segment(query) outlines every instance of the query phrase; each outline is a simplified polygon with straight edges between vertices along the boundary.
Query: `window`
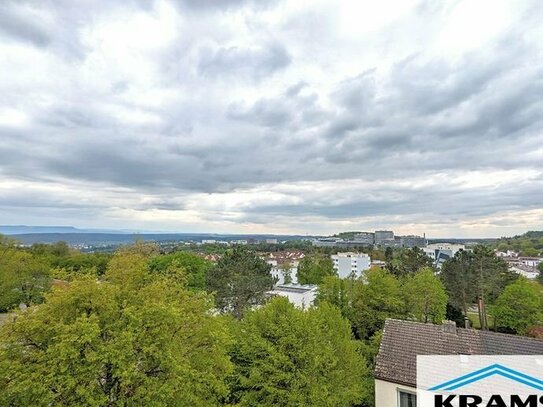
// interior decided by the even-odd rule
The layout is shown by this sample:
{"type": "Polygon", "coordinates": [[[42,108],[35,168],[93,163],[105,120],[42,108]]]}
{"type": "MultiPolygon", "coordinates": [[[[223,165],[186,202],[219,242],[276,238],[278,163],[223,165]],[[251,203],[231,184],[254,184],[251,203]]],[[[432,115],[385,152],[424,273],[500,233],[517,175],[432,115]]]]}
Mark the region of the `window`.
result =
{"type": "Polygon", "coordinates": [[[416,407],[416,395],[412,393],[401,391],[399,391],[399,407],[416,407]]]}

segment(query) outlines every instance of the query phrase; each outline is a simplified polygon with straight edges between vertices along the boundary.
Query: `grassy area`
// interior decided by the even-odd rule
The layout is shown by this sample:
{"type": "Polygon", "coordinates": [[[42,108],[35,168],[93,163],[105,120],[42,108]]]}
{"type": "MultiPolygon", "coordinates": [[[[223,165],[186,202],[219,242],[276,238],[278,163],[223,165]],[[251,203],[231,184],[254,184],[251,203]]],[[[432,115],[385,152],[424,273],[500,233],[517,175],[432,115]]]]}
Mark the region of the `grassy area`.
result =
{"type": "MultiPolygon", "coordinates": [[[[482,328],[481,327],[479,319],[479,316],[477,312],[468,312],[468,316],[470,320],[470,324],[472,328],[478,329],[482,328]]],[[[491,315],[487,314],[487,321],[490,329],[491,328],[492,328],[494,323],[494,319],[491,315]]]]}

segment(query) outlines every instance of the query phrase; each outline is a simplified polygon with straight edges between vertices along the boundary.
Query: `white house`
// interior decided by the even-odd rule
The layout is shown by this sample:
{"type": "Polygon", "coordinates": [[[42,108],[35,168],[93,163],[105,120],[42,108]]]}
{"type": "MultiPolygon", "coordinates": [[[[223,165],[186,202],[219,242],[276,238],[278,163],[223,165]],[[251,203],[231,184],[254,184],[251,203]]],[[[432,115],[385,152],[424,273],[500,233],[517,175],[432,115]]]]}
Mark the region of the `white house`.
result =
{"type": "Polygon", "coordinates": [[[288,298],[289,301],[297,307],[302,309],[306,309],[313,304],[317,294],[318,286],[314,285],[283,284],[279,285],[276,285],[273,290],[269,292],[270,295],[275,296],[282,296],[288,298]]]}
{"type": "Polygon", "coordinates": [[[375,378],[375,407],[416,407],[416,385],[417,355],[513,355],[517,354],[526,355],[543,355],[543,341],[526,337],[471,329],[459,328],[452,321],[445,321],[443,325],[438,325],[408,321],[388,319],[385,323],[379,351],[376,359],[375,378]]]}
{"type": "Polygon", "coordinates": [[[344,253],[338,253],[332,256],[334,270],[337,272],[340,278],[345,278],[353,276],[360,277],[364,272],[370,268],[371,259],[367,254],[363,253],[346,252],[344,253]]]}

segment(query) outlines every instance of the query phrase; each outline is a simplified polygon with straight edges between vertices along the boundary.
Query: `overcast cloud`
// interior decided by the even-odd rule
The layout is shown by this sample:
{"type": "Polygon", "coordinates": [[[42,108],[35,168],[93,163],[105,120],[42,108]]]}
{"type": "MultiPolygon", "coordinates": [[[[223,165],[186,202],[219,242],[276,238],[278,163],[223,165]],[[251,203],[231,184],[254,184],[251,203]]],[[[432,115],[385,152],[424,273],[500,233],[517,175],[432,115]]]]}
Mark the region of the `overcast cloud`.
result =
{"type": "Polygon", "coordinates": [[[543,2],[536,0],[313,1],[257,0],[55,1],[4,1],[0,5],[0,224],[67,225],[89,228],[116,228],[189,232],[296,233],[333,233],[344,230],[394,229],[398,233],[425,233],[430,236],[502,236],[543,228],[543,2]]]}

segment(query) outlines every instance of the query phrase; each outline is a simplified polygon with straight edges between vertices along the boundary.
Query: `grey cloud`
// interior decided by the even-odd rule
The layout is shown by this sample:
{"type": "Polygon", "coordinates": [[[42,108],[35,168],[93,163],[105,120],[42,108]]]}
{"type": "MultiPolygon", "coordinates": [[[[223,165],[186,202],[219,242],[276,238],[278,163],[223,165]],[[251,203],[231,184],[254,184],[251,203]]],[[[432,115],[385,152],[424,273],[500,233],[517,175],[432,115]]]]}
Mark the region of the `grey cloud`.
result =
{"type": "Polygon", "coordinates": [[[202,50],[198,66],[198,70],[201,76],[210,77],[242,78],[253,80],[259,80],[267,77],[277,71],[286,68],[291,62],[291,58],[286,49],[281,44],[273,43],[256,48],[222,47],[214,51],[208,50],[202,50]]]}
{"type": "Polygon", "coordinates": [[[22,11],[15,8],[8,2],[0,5],[0,31],[16,40],[21,40],[32,44],[39,47],[46,47],[51,41],[51,37],[46,27],[41,26],[39,22],[34,19],[26,18],[22,15],[22,11]]]}
{"type": "MultiPolygon", "coordinates": [[[[284,38],[291,28],[280,25],[255,38],[255,45],[228,46],[236,41],[235,35],[221,25],[221,13],[205,13],[205,24],[215,22],[212,29],[188,21],[204,15],[185,11],[235,10],[253,6],[249,18],[258,15],[258,5],[252,1],[230,0],[223,2],[178,1],[178,10],[190,28],[175,26],[180,43],[157,51],[156,72],[169,73],[156,84],[153,77],[143,84],[117,78],[108,83],[107,76],[97,86],[96,92],[67,87],[67,93],[57,94],[51,84],[30,89],[19,83],[14,90],[4,92],[3,105],[27,112],[31,119],[19,128],[0,127],[0,174],[7,179],[57,183],[69,182],[125,188],[155,197],[143,203],[131,203],[133,209],[181,209],[192,193],[223,193],[283,183],[312,182],[346,184],[360,179],[375,182],[377,186],[339,196],[327,193],[288,192],[299,204],[259,204],[240,211],[241,221],[268,221],[274,217],[295,218],[312,215],[335,220],[353,217],[397,215],[407,219],[480,217],[503,210],[541,208],[543,185],[540,179],[494,189],[485,187],[475,190],[466,185],[436,184],[426,187],[398,187],[413,181],[472,170],[489,171],[502,170],[543,171],[541,156],[536,154],[543,144],[543,62],[540,45],[513,31],[485,48],[452,60],[416,50],[411,56],[395,59],[390,70],[378,67],[337,80],[335,86],[304,77],[305,69],[333,67],[334,49],[327,61],[312,52],[316,46],[329,47],[337,38],[316,38],[306,49],[307,36],[284,38]],[[137,121],[139,111],[159,117],[156,122],[137,121]],[[123,121],[116,112],[130,111],[136,119],[123,121]],[[278,38],[271,42],[261,39],[278,38]]],[[[87,51],[78,41],[78,27],[68,24],[62,31],[22,24],[3,25],[0,13],[0,26],[9,32],[9,41],[22,41],[53,55],[78,54],[81,58],[74,62],[74,70],[85,61],[87,51]]],[[[56,21],[71,20],[92,25],[92,17],[121,5],[75,7],[66,2],[55,11],[56,21]]],[[[14,194],[0,198],[0,207],[32,205],[38,201],[33,195],[14,194]]],[[[136,1],[122,4],[126,11],[155,12],[154,6],[136,1]]],[[[447,14],[433,2],[425,2],[420,14],[447,14]]],[[[51,195],[40,206],[66,208],[65,203],[51,195]]],[[[258,20],[242,28],[249,31],[266,20],[258,20]]],[[[221,216],[221,207],[202,216],[221,216]]],[[[307,32],[318,34],[318,27],[308,27],[307,32]]],[[[95,203],[98,212],[108,204],[95,203]]],[[[303,18],[299,16],[298,29],[303,29],[303,18]]],[[[538,31],[526,26],[526,31],[536,35],[538,31]]],[[[0,86],[9,87],[8,77],[0,86]]]]}
{"type": "Polygon", "coordinates": [[[233,9],[249,5],[253,7],[262,8],[268,8],[279,2],[279,0],[173,0],[175,4],[179,5],[182,8],[192,9],[197,11],[224,10],[233,9]]]}

